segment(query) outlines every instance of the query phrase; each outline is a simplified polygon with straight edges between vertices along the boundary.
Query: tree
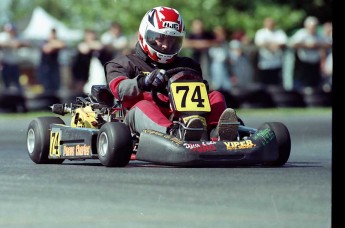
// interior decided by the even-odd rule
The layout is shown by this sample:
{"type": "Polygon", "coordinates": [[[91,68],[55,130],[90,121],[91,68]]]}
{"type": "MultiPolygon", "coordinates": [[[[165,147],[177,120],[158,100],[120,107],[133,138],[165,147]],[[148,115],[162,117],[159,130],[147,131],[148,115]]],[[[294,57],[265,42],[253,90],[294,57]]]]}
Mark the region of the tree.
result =
{"type": "Polygon", "coordinates": [[[19,23],[25,28],[25,23],[30,20],[30,14],[36,6],[40,6],[55,17],[60,19],[66,24],[73,28],[93,28],[100,32],[106,30],[112,21],[116,21],[122,24],[126,34],[132,34],[137,31],[141,19],[147,10],[156,6],[162,5],[174,7],[182,13],[188,30],[188,26],[194,18],[204,18],[206,29],[210,29],[217,25],[224,25],[230,32],[240,29],[246,31],[249,37],[253,37],[256,30],[262,26],[262,21],[264,17],[269,16],[273,17],[277,22],[278,26],[283,29],[288,33],[301,26],[304,18],[308,15],[313,15],[319,17],[321,22],[331,20],[331,6],[332,0],[306,0],[302,1],[288,0],[263,0],[259,1],[245,0],[195,0],[191,1],[181,0],[154,0],[146,1],[124,0],[62,0],[58,1],[54,0],[7,0],[10,2],[9,7],[9,20],[19,23]]]}

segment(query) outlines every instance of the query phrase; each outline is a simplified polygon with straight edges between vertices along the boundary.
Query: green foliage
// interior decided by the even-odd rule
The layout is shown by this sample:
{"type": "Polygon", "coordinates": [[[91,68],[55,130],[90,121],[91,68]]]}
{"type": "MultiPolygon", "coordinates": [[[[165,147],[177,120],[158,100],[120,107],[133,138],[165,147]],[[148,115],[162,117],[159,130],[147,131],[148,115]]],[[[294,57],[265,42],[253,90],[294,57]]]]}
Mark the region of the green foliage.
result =
{"type": "MultiPolygon", "coordinates": [[[[288,33],[301,25],[302,20],[310,13],[304,9],[316,10],[330,14],[331,11],[328,5],[329,0],[303,1],[305,5],[294,0],[259,0],[255,1],[251,0],[195,0],[191,1],[183,0],[150,0],[148,1],[136,0],[32,0],[12,0],[10,6],[10,19],[17,23],[22,21],[23,27],[28,23],[31,13],[36,6],[40,6],[52,15],[62,21],[69,26],[73,28],[93,28],[100,32],[106,31],[112,21],[116,21],[122,24],[125,33],[129,35],[137,31],[141,19],[147,10],[160,5],[173,7],[179,10],[183,15],[186,25],[188,31],[191,21],[195,18],[203,18],[206,28],[210,30],[217,25],[223,25],[231,32],[240,29],[246,31],[249,37],[253,38],[256,30],[262,26],[262,21],[265,17],[270,16],[276,19],[278,26],[288,32],[288,33]]],[[[331,15],[318,15],[323,18],[331,17],[331,15]]]]}

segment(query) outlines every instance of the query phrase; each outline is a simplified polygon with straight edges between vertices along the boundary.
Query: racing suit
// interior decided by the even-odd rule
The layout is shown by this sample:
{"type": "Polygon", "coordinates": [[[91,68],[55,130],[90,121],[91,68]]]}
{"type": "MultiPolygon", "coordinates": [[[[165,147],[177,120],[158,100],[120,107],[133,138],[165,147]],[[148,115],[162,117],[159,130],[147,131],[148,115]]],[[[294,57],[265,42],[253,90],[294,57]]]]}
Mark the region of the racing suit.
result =
{"type": "MultiPolygon", "coordinates": [[[[145,129],[152,129],[167,134],[172,124],[169,118],[173,112],[169,108],[159,106],[153,99],[151,95],[150,89],[146,87],[143,81],[145,76],[141,72],[150,72],[156,69],[162,69],[167,70],[179,67],[188,67],[200,72],[201,76],[201,68],[199,64],[189,57],[183,57],[175,56],[173,63],[164,64],[160,64],[152,61],[143,51],[137,42],[135,49],[135,54],[126,55],[117,57],[106,63],[105,68],[106,79],[110,89],[115,98],[120,101],[123,107],[129,110],[126,115],[124,121],[130,128],[133,133],[139,133],[145,129]]],[[[212,91],[208,94],[212,111],[206,115],[207,130],[209,131],[216,126],[222,113],[226,108],[226,103],[222,94],[217,91],[212,91]]],[[[168,97],[163,94],[158,94],[160,99],[167,101],[168,97]]]]}

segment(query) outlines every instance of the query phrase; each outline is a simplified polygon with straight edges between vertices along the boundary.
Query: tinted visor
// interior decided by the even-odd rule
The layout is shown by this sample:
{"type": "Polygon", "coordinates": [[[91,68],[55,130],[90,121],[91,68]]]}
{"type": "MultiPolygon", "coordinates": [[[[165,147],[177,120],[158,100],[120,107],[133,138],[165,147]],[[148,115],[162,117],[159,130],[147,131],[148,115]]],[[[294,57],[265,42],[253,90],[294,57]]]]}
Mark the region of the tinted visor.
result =
{"type": "Polygon", "coordinates": [[[157,51],[164,54],[169,54],[169,55],[178,53],[182,47],[183,37],[179,36],[170,36],[158,33],[151,30],[147,30],[146,34],[146,38],[145,36],[147,42],[151,47],[152,48],[157,51]]]}

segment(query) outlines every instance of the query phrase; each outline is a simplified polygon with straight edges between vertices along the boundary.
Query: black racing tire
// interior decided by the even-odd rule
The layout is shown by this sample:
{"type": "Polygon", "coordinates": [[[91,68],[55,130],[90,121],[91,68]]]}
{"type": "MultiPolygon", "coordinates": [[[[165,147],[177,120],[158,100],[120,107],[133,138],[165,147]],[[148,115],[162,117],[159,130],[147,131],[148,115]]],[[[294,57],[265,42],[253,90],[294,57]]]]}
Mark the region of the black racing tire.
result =
{"type": "Polygon", "coordinates": [[[48,157],[49,153],[51,124],[65,124],[61,118],[57,117],[37,117],[31,121],[28,127],[27,132],[27,144],[28,154],[31,160],[37,164],[61,164],[65,159],[49,159],[48,157]]]}
{"type": "Polygon", "coordinates": [[[269,162],[264,163],[265,166],[271,166],[275,167],[282,166],[288,161],[290,155],[291,147],[291,141],[290,134],[288,129],[283,123],[279,122],[266,122],[268,123],[264,123],[262,127],[259,128],[261,129],[265,128],[268,126],[275,134],[278,145],[278,151],[279,155],[277,160],[269,162]]]}
{"type": "Polygon", "coordinates": [[[106,123],[101,127],[97,137],[97,150],[99,159],[102,165],[109,167],[124,167],[129,163],[131,155],[133,151],[133,144],[129,127],[125,124],[121,122],[110,122],[106,123]]]}

